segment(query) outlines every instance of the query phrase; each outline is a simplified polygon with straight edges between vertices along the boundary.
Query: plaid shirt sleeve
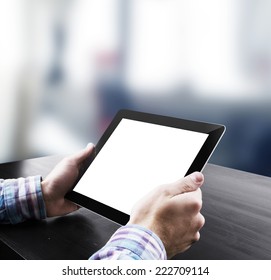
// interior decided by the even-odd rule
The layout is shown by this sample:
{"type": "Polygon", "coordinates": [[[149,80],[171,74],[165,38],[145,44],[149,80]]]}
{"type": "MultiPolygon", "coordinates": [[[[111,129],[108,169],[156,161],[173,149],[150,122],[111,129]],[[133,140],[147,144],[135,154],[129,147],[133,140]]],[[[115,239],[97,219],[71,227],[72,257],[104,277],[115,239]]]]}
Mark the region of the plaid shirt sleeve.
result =
{"type": "Polygon", "coordinates": [[[9,223],[14,224],[22,222],[29,219],[42,219],[46,218],[46,211],[41,189],[41,176],[33,176],[31,177],[15,179],[10,179],[6,180],[0,179],[0,223],[9,223]]]}
{"type": "Polygon", "coordinates": [[[90,260],[155,260],[163,260],[167,259],[166,252],[163,244],[159,237],[151,231],[147,229],[137,225],[126,225],[117,230],[104,247],[90,257],[90,260]]]}

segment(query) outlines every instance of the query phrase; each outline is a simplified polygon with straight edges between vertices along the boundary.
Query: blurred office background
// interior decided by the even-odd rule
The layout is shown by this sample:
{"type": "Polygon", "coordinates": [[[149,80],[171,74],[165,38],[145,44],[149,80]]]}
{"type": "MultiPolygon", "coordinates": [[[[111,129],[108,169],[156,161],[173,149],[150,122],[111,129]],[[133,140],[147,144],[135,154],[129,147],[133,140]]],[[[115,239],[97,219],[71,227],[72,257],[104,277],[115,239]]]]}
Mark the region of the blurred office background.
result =
{"type": "Polygon", "coordinates": [[[89,142],[96,142],[116,112],[122,108],[126,108],[184,118],[225,124],[227,128],[226,134],[211,159],[212,163],[271,176],[271,2],[266,0],[65,0],[11,0],[0,2],[0,163],[54,154],[67,154],[82,148],[89,142]]]}

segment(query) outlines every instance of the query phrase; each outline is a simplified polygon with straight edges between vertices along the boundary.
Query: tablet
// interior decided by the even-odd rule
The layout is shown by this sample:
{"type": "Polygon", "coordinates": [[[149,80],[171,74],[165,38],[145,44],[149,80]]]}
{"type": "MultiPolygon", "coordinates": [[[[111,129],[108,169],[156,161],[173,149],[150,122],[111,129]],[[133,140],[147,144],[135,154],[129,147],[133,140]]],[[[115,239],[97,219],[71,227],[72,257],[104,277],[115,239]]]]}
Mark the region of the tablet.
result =
{"type": "Polygon", "coordinates": [[[134,204],[142,197],[157,186],[177,180],[195,171],[201,172],[226,129],[223,125],[207,123],[164,116],[127,110],[121,110],[117,114],[97,144],[95,149],[96,153],[85,172],[80,179],[72,192],[68,194],[68,198],[76,203],[110,219],[120,224],[125,224],[129,219],[129,215],[134,204]]]}

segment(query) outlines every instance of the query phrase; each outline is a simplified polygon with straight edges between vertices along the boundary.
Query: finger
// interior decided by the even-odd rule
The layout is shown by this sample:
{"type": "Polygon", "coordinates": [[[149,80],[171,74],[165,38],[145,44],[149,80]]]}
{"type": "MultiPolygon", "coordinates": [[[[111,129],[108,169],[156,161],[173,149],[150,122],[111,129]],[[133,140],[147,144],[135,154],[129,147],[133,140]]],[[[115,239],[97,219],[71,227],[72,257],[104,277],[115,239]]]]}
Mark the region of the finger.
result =
{"type": "MultiPolygon", "coordinates": [[[[202,190],[198,189],[196,191],[188,193],[184,193],[180,195],[176,195],[171,198],[170,203],[171,207],[176,209],[178,211],[184,211],[188,215],[197,216],[202,208],[202,204],[201,191],[202,190]]],[[[199,220],[197,218],[194,222],[199,220]]]]}
{"type": "Polygon", "coordinates": [[[168,190],[172,196],[173,196],[185,193],[192,192],[196,191],[203,183],[204,181],[204,177],[202,173],[198,172],[195,172],[179,180],[172,184],[168,190]]]}
{"type": "Polygon", "coordinates": [[[198,225],[199,230],[204,226],[205,222],[205,218],[200,212],[198,215],[197,227],[198,225]]]}
{"type": "Polygon", "coordinates": [[[64,204],[62,207],[61,212],[62,212],[61,215],[65,215],[75,211],[79,209],[79,206],[76,204],[70,201],[65,199],[64,204]]]}
{"type": "Polygon", "coordinates": [[[177,199],[180,201],[181,200],[185,200],[189,205],[189,203],[193,203],[193,201],[200,201],[201,203],[202,199],[202,192],[200,188],[199,188],[194,191],[182,193],[181,195],[176,195],[172,198],[177,199]]]}
{"type": "Polygon", "coordinates": [[[192,244],[198,242],[200,239],[200,232],[199,231],[197,232],[196,233],[193,239],[192,240],[192,244]]]}
{"type": "Polygon", "coordinates": [[[91,155],[95,148],[94,144],[90,143],[86,146],[86,148],[78,152],[71,156],[70,155],[70,159],[74,160],[77,164],[80,164],[81,163],[91,155]]]}
{"type": "Polygon", "coordinates": [[[203,215],[200,213],[199,213],[196,218],[194,223],[196,234],[196,241],[198,241],[200,237],[200,233],[199,231],[201,230],[205,223],[205,219],[203,215]]]}

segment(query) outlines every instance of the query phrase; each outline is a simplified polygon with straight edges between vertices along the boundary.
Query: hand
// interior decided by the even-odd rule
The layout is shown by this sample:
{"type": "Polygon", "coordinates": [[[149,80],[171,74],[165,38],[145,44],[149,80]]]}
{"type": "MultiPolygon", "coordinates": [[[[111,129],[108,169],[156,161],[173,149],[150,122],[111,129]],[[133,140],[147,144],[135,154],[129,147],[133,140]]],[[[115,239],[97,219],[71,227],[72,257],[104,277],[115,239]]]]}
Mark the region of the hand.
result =
{"type": "Polygon", "coordinates": [[[173,183],[160,186],[152,191],[135,205],[132,211],[129,224],[137,224],[146,227],[158,235],[162,241],[165,247],[167,253],[167,257],[169,258],[188,249],[195,242],[199,240],[200,236],[199,231],[203,226],[205,221],[200,212],[202,205],[202,198],[201,191],[199,188],[203,183],[204,179],[203,174],[199,172],[195,172],[173,183]]]}
{"type": "Polygon", "coordinates": [[[80,168],[83,162],[91,155],[94,150],[94,145],[89,143],[86,148],[75,154],[65,158],[59,163],[56,166],[45,179],[41,184],[44,199],[46,208],[47,217],[50,217],[64,215],[74,211],[78,209],[78,206],[70,201],[65,199],[64,197],[68,191],[70,191],[76,181],[79,174],[80,168]]]}

